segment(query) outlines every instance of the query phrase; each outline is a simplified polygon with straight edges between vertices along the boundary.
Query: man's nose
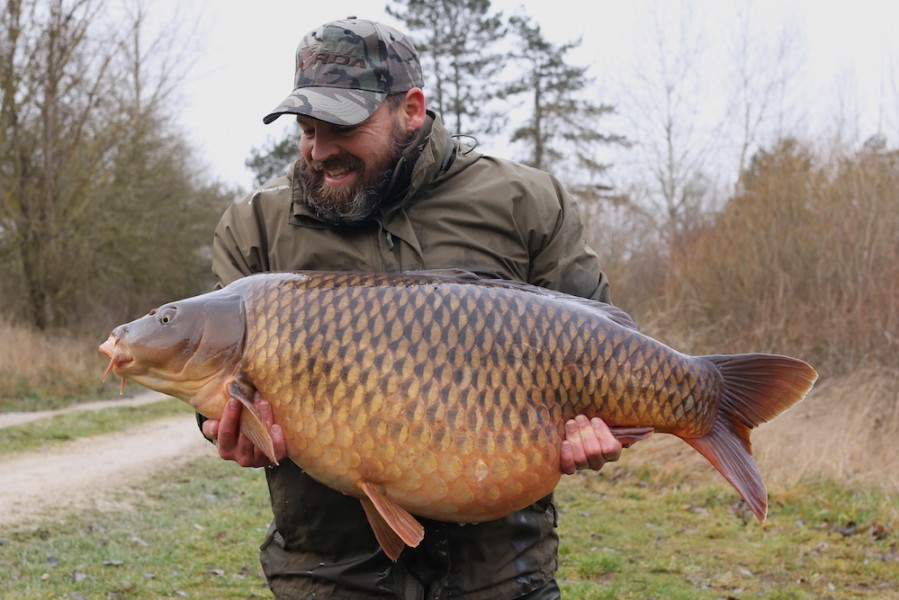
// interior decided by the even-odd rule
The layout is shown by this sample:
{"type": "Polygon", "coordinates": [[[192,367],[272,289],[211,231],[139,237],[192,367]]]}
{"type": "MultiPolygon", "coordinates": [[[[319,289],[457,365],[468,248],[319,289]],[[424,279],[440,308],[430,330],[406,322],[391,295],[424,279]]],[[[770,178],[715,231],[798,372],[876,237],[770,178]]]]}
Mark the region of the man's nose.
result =
{"type": "Polygon", "coordinates": [[[339,147],[333,132],[329,131],[327,127],[316,128],[315,134],[311,142],[311,157],[314,161],[323,162],[339,153],[339,147]]]}

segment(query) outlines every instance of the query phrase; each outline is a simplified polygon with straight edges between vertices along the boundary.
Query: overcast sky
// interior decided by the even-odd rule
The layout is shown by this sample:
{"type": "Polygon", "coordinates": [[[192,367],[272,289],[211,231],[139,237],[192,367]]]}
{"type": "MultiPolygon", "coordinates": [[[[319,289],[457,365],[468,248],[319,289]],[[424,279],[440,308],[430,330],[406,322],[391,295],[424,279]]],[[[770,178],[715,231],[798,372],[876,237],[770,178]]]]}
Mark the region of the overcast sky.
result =
{"type": "MultiPolygon", "coordinates": [[[[181,13],[184,23],[196,19],[197,27],[190,31],[193,63],[182,93],[178,117],[202,159],[208,163],[214,177],[248,190],[252,177],[243,164],[251,149],[282,133],[286,118],[264,126],[261,119],[292,90],[295,48],[305,32],[322,23],[352,15],[402,27],[383,12],[384,4],[371,0],[337,0],[322,3],[297,0],[195,0],[186,4],[177,0],[157,0],[149,6],[152,14],[181,13]]],[[[863,138],[881,129],[894,147],[898,143],[899,35],[894,31],[899,20],[899,2],[892,0],[855,0],[851,3],[833,0],[754,0],[751,20],[767,32],[776,32],[785,26],[796,32],[802,55],[801,96],[810,105],[822,104],[817,114],[830,115],[842,110],[859,118],[855,124],[863,138]]],[[[557,44],[582,37],[582,45],[572,57],[581,65],[590,65],[599,102],[613,102],[618,88],[632,70],[641,50],[652,42],[647,12],[661,4],[653,0],[533,1],[494,0],[493,7],[508,14],[520,7],[540,25],[547,39],[557,44]]],[[[704,34],[710,56],[721,52],[733,30],[734,3],[722,0],[672,0],[666,3],[666,22],[678,23],[681,11],[688,8],[704,34]]],[[[824,124],[809,122],[812,130],[824,124]]]]}

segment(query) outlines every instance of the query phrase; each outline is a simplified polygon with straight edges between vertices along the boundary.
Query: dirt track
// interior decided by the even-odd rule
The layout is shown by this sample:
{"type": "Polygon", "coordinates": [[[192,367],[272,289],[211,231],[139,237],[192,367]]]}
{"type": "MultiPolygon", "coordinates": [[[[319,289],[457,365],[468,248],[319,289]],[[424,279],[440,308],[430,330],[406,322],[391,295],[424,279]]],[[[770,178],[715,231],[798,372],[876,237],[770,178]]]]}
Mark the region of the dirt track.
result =
{"type": "MultiPolygon", "coordinates": [[[[32,451],[3,460],[0,464],[0,531],[23,525],[38,518],[57,517],[70,512],[93,507],[102,508],[127,501],[128,487],[162,467],[181,464],[205,455],[212,455],[214,448],[202,438],[193,419],[186,416],[150,422],[118,433],[80,439],[46,449],[32,451]]],[[[100,410],[117,405],[153,402],[163,397],[157,394],[144,394],[128,400],[92,403],[65,410],[100,410]]],[[[62,411],[49,411],[45,413],[12,413],[0,416],[0,428],[51,416],[62,411]]]]}

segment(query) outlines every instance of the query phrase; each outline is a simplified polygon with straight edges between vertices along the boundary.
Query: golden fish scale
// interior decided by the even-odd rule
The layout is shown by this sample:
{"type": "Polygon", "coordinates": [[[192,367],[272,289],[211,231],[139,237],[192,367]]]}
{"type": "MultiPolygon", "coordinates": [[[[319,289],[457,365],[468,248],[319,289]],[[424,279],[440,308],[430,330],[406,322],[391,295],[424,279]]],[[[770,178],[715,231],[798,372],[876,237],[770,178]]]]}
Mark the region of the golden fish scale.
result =
{"type": "Polygon", "coordinates": [[[359,482],[376,482],[393,499],[415,514],[446,520],[487,521],[521,508],[552,490],[559,478],[559,451],[565,420],[577,414],[600,415],[611,425],[655,426],[657,430],[697,436],[709,430],[716,408],[718,377],[702,363],[617,324],[582,304],[488,284],[431,282],[407,277],[404,283],[389,275],[318,274],[310,277],[298,276],[285,286],[275,278],[262,281],[245,294],[248,326],[244,373],[273,406],[276,421],[284,428],[290,456],[320,481],[345,493],[360,496],[359,482]]]}

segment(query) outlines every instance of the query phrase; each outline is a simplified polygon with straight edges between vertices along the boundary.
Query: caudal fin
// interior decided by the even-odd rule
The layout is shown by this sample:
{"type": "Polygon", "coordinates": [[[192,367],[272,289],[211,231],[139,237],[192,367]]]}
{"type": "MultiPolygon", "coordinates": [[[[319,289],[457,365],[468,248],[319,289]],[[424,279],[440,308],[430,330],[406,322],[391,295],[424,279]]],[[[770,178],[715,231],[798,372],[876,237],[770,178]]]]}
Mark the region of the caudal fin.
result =
{"type": "Polygon", "coordinates": [[[751,454],[750,430],[760,424],[773,419],[802,400],[811,389],[817,377],[816,371],[805,362],[790,357],[765,354],[742,354],[738,355],[712,355],[702,357],[715,365],[723,376],[723,391],[716,420],[710,432],[703,438],[684,439],[711,462],[742,496],[760,522],[764,522],[767,512],[767,492],[756,463],[751,454]]]}

